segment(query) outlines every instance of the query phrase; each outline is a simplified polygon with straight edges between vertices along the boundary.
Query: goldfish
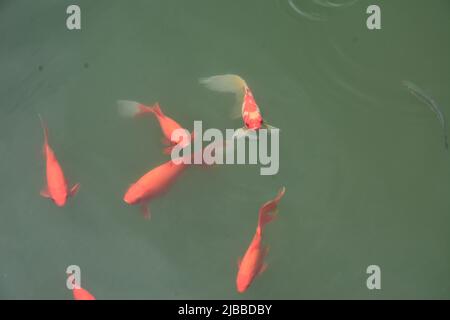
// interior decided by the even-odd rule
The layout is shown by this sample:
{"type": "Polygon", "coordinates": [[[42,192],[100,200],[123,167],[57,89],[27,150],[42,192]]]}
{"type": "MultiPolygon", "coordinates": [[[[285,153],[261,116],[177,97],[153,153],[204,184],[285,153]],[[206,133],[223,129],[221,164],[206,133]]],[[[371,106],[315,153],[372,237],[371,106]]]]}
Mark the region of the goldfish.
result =
{"type": "Polygon", "coordinates": [[[96,298],[90,293],[86,290],[80,287],[81,288],[76,288],[72,289],[73,293],[73,296],[75,300],[96,300],[96,298]]]}
{"type": "Polygon", "coordinates": [[[263,118],[259,107],[255,100],[254,95],[244,79],[237,75],[231,74],[227,74],[223,75],[218,75],[200,79],[200,83],[207,87],[208,89],[221,92],[227,92],[234,93],[238,102],[232,112],[230,117],[235,118],[241,117],[245,126],[236,132],[236,136],[239,137],[247,135],[254,135],[256,131],[264,127],[270,129],[276,129],[265,122],[263,118]]]}
{"type": "Polygon", "coordinates": [[[240,293],[245,292],[251,284],[256,276],[261,275],[267,268],[267,263],[263,262],[268,252],[268,247],[262,245],[262,240],[263,230],[266,224],[272,221],[276,216],[278,203],[285,194],[285,189],[283,186],[274,199],[265,203],[259,210],[259,217],[256,232],[249,246],[242,259],[239,259],[238,266],[238,270],[236,282],[237,290],[240,293]],[[274,214],[270,213],[274,212],[274,214]]]}
{"type": "Polygon", "coordinates": [[[44,133],[44,140],[43,151],[46,162],[46,178],[47,186],[40,191],[41,196],[51,199],[57,206],[62,207],[66,204],[67,199],[69,196],[73,196],[78,192],[80,185],[79,183],[75,184],[69,190],[61,165],[60,165],[54,152],[50,146],[48,140],[48,129],[41,116],[39,115],[44,133]]]}
{"type": "Polygon", "coordinates": [[[164,192],[187,166],[184,162],[176,163],[171,160],[149,171],[136,182],[129,187],[124,196],[123,200],[128,204],[132,205],[137,204],[141,204],[141,211],[145,219],[150,219],[151,215],[148,205],[148,201],[152,198],[164,192]]]}
{"type": "MultiPolygon", "coordinates": [[[[181,148],[186,146],[190,143],[183,141],[180,135],[172,135],[177,130],[186,130],[176,121],[163,113],[160,106],[158,102],[151,106],[147,106],[138,102],[125,100],[119,100],[118,102],[119,114],[125,117],[138,117],[149,113],[155,115],[155,116],[159,123],[163,134],[163,144],[168,145],[168,147],[164,149],[164,154],[170,154],[174,146],[180,144],[181,148]]],[[[193,134],[191,138],[193,139],[193,134]]]]}
{"type": "Polygon", "coordinates": [[[74,299],[75,300],[96,300],[96,299],[90,292],[85,289],[81,288],[78,284],[78,288],[75,284],[75,279],[71,279],[69,274],[69,278],[68,280],[73,286],[72,291],[74,299]]]}

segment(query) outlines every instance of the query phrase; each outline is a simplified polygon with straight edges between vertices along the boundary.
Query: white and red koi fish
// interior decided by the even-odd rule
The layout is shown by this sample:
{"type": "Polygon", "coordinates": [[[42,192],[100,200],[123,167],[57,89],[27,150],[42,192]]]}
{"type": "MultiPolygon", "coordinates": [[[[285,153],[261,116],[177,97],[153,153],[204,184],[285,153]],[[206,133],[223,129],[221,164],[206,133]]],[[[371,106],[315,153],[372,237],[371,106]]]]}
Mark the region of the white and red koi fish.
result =
{"type": "Polygon", "coordinates": [[[69,189],[62,169],[58,161],[54,152],[50,146],[48,142],[48,130],[41,116],[39,115],[41,122],[42,127],[44,131],[44,141],[43,150],[44,156],[46,160],[46,179],[47,185],[40,193],[43,197],[51,199],[57,206],[61,207],[65,205],[68,197],[76,194],[80,186],[78,183],[73,186],[69,189]]]}
{"type": "Polygon", "coordinates": [[[118,109],[120,114],[125,117],[138,117],[149,113],[155,115],[159,123],[164,137],[163,139],[163,143],[170,146],[164,149],[164,154],[170,154],[174,146],[180,143],[185,144],[180,147],[183,147],[188,145],[182,141],[180,137],[174,138],[173,133],[177,130],[183,129],[183,127],[177,122],[163,113],[159,104],[160,103],[156,103],[152,106],[147,106],[135,101],[120,100],[118,103],[118,109]]]}
{"type": "Polygon", "coordinates": [[[224,75],[218,75],[200,79],[200,83],[206,86],[208,89],[221,92],[227,92],[234,93],[238,102],[239,102],[233,110],[231,116],[234,118],[242,117],[244,123],[244,127],[236,131],[236,136],[244,136],[250,134],[255,134],[256,131],[264,127],[271,129],[275,128],[266,123],[263,118],[260,110],[255,100],[251,90],[243,78],[237,75],[231,74],[226,74],[224,75]],[[242,106],[238,106],[240,102],[242,106]]]}
{"type": "Polygon", "coordinates": [[[267,264],[263,261],[268,252],[268,247],[262,245],[262,234],[265,225],[270,222],[276,217],[277,207],[278,204],[285,192],[284,186],[279,192],[275,199],[267,202],[259,209],[259,217],[256,232],[251,243],[242,259],[238,262],[238,268],[239,266],[236,282],[238,293],[244,293],[253,281],[255,277],[263,273],[267,269],[267,264]],[[275,212],[274,215],[270,213],[275,212]]]}
{"type": "Polygon", "coordinates": [[[125,194],[123,200],[129,205],[140,204],[144,218],[150,219],[151,215],[148,206],[148,201],[152,198],[164,192],[169,186],[188,165],[183,162],[176,164],[171,160],[149,171],[136,182],[129,187],[125,194]]]}

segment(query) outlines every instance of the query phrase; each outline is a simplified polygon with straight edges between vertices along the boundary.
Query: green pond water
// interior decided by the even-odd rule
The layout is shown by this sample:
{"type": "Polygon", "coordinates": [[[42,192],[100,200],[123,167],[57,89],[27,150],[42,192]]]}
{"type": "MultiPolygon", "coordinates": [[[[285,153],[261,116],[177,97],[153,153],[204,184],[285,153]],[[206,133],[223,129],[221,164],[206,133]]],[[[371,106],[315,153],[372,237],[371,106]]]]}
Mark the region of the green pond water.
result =
{"type": "Polygon", "coordinates": [[[403,79],[417,84],[450,119],[450,1],[444,0],[347,1],[255,0],[250,1],[62,0],[23,1],[0,0],[0,299],[73,299],[66,285],[66,268],[73,264],[81,267],[81,284],[99,299],[349,299],[446,298],[450,297],[450,153],[444,148],[441,123],[427,104],[409,92],[402,83],[403,79]],[[124,119],[117,114],[116,100],[127,99],[150,104],[158,100],[164,111],[191,131],[194,120],[202,120],[204,128],[241,128],[242,121],[228,118],[234,96],[208,91],[197,82],[202,77],[226,73],[237,73],[247,80],[267,121],[280,129],[280,171],[274,176],[260,176],[259,165],[235,165],[188,168],[166,194],[151,201],[152,220],[144,221],[137,206],[129,206],[121,199],[128,186],[152,168],[168,160],[162,152],[160,128],[154,118],[124,119]],[[255,231],[259,206],[275,196],[281,185],[287,188],[279,207],[279,218],[265,228],[264,241],[269,247],[268,268],[243,295],[236,292],[237,259],[246,251],[255,231]],[[70,183],[81,182],[81,191],[61,209],[38,194],[45,183],[45,164],[42,153],[43,136],[38,113],[47,121],[52,145],[70,183]],[[68,31],[66,7],[77,3],[81,9],[81,30],[68,31]],[[380,5],[382,29],[370,31],[366,25],[368,5],[380,5]],[[381,267],[381,290],[369,290],[366,285],[368,265],[381,267]]]}

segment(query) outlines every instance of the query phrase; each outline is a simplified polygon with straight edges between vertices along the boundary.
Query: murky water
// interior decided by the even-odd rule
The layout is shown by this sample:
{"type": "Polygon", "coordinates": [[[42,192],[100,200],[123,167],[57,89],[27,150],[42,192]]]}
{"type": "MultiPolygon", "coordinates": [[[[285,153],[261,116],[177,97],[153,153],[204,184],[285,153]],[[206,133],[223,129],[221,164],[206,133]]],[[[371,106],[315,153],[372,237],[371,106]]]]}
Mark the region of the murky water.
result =
{"type": "Polygon", "coordinates": [[[450,294],[450,160],[442,139],[442,127],[432,110],[402,85],[403,80],[414,82],[450,117],[450,1],[375,1],[381,8],[382,30],[368,30],[366,9],[373,1],[317,1],[310,0],[246,1],[105,1],[77,1],[82,11],[82,31],[66,30],[66,7],[74,1],[24,1],[0,0],[0,299],[72,299],[71,292],[65,288],[65,271],[68,265],[80,265],[83,285],[99,299],[268,298],[448,298],[450,294]],[[197,83],[199,77],[236,72],[248,81],[267,121],[280,128],[280,172],[274,176],[260,176],[258,166],[217,166],[213,168],[190,167],[165,195],[151,202],[152,221],[144,221],[137,207],[127,206],[121,198],[129,185],[143,174],[168,159],[161,151],[161,132],[153,117],[127,121],[117,115],[116,99],[129,99],[149,103],[159,101],[165,111],[191,130],[194,120],[202,120],[205,127],[238,128],[242,122],[228,119],[233,97],[208,91],[197,83]],[[268,268],[243,296],[236,293],[235,283],[238,257],[244,253],[255,231],[259,205],[273,197],[283,184],[287,192],[280,205],[279,218],[267,227],[265,242],[269,245],[268,268]],[[38,194],[44,184],[43,135],[37,114],[41,114],[49,125],[50,141],[71,183],[81,182],[80,192],[62,209],[38,194]],[[377,264],[381,269],[381,290],[366,289],[366,267],[377,264]]]}

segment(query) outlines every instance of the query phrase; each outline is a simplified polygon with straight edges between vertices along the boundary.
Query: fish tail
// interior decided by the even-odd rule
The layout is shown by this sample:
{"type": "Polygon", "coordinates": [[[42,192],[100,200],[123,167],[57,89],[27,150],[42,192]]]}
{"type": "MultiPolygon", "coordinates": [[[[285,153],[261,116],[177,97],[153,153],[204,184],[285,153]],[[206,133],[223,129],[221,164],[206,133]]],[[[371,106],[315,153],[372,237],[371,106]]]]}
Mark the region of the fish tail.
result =
{"type": "Polygon", "coordinates": [[[149,113],[153,113],[152,107],[149,107],[140,103],[135,101],[124,100],[121,100],[117,101],[118,108],[118,112],[122,117],[131,118],[137,117],[149,113]]]}
{"type": "Polygon", "coordinates": [[[259,216],[257,232],[260,234],[262,233],[262,230],[266,224],[272,221],[276,218],[278,204],[285,193],[285,187],[282,187],[279,191],[277,195],[274,199],[267,202],[259,209],[259,216]]]}
{"type": "Polygon", "coordinates": [[[41,115],[39,114],[38,114],[44,134],[44,143],[43,152],[45,156],[45,151],[48,144],[48,128],[41,115]]]}
{"type": "Polygon", "coordinates": [[[209,89],[214,91],[223,92],[228,92],[238,94],[242,94],[247,86],[246,82],[240,76],[232,74],[227,74],[223,75],[217,75],[200,79],[199,82],[209,89]]]}
{"type": "Polygon", "coordinates": [[[149,112],[151,112],[155,114],[156,116],[161,117],[165,117],[164,113],[162,111],[160,106],[158,102],[156,103],[151,107],[149,107],[149,112]]]}

